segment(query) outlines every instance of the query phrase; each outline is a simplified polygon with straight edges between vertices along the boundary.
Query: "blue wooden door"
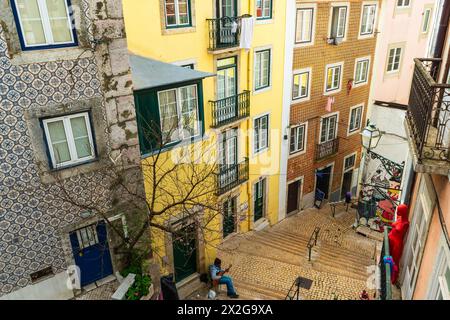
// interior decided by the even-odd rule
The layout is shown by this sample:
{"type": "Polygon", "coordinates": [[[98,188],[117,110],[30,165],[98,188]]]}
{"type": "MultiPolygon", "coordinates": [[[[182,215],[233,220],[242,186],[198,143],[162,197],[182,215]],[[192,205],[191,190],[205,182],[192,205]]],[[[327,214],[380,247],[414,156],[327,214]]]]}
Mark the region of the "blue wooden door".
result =
{"type": "Polygon", "coordinates": [[[82,286],[92,283],[113,273],[110,253],[107,238],[107,232],[105,222],[101,221],[101,222],[76,230],[70,233],[70,239],[73,253],[76,265],[80,268],[81,276],[80,282],[82,286]]]}

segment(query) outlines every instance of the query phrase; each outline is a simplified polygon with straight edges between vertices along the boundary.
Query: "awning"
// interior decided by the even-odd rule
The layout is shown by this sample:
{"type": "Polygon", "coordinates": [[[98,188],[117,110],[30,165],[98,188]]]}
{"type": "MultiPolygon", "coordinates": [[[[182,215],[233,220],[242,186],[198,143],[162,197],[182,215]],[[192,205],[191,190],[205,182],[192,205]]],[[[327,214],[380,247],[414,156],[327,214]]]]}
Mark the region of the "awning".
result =
{"type": "Polygon", "coordinates": [[[138,56],[133,54],[129,54],[134,90],[140,90],[153,88],[157,87],[202,79],[208,77],[215,76],[215,74],[178,66],[149,58],[138,56]]]}

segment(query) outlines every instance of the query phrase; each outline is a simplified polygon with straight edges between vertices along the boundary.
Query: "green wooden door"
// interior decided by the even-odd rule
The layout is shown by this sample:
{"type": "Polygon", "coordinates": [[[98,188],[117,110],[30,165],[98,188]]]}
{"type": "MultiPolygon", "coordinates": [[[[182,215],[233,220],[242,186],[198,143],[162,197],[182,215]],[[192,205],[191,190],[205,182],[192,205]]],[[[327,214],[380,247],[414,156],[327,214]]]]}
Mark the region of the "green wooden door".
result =
{"type": "Polygon", "coordinates": [[[236,231],[235,225],[236,211],[236,207],[237,199],[238,198],[234,197],[224,202],[223,207],[223,236],[224,238],[228,235],[236,231]]]}
{"type": "Polygon", "coordinates": [[[262,179],[255,184],[254,191],[254,220],[255,222],[263,217],[264,212],[265,196],[266,179],[262,179]]]}
{"type": "Polygon", "coordinates": [[[175,275],[176,283],[184,279],[197,271],[197,256],[196,233],[195,227],[193,224],[184,228],[179,232],[179,236],[173,240],[173,252],[175,275]]]}

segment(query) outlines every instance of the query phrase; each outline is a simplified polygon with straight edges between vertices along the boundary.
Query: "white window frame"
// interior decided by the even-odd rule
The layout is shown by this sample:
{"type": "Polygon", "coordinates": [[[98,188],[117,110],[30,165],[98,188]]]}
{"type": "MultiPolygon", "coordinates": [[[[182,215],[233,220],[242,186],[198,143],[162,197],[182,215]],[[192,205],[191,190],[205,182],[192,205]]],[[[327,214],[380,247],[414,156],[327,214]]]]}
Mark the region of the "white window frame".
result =
{"type": "Polygon", "coordinates": [[[411,5],[411,0],[395,0],[396,2],[396,4],[395,4],[397,8],[409,8],[411,5]],[[401,5],[399,5],[399,2],[401,2],[401,5]],[[408,3],[406,6],[405,3],[408,3]]]}
{"type": "Polygon", "coordinates": [[[190,9],[191,2],[190,0],[186,0],[187,6],[188,22],[184,24],[180,24],[179,5],[179,0],[174,0],[175,14],[176,22],[177,23],[168,25],[167,12],[167,7],[166,0],[163,0],[164,6],[164,11],[165,27],[168,29],[180,27],[189,27],[192,25],[191,18],[190,9]]]}
{"type": "MultiPolygon", "coordinates": [[[[269,21],[273,19],[273,4],[274,0],[269,0],[270,2],[270,17],[265,17],[264,15],[260,17],[257,16],[257,14],[255,14],[256,21],[269,21]]],[[[266,0],[261,0],[262,5],[262,9],[263,15],[266,8],[265,6],[266,0]]],[[[256,13],[258,7],[257,5],[257,1],[255,1],[255,13],[256,13]]]]}
{"type": "Polygon", "coordinates": [[[364,103],[361,103],[350,108],[349,113],[349,120],[347,130],[347,136],[348,136],[352,135],[361,131],[362,124],[363,120],[364,110],[364,103]],[[353,110],[359,109],[357,108],[361,108],[360,120],[358,128],[351,130],[350,126],[352,117],[353,110]]]}
{"type": "Polygon", "coordinates": [[[424,9],[423,17],[421,25],[421,34],[428,34],[430,28],[432,17],[432,8],[428,7],[424,9]],[[428,20],[426,25],[425,23],[425,18],[427,11],[428,13],[428,20]],[[425,31],[424,28],[424,27],[426,27],[425,31]]]}
{"type": "Polygon", "coordinates": [[[313,68],[309,67],[307,68],[295,70],[293,71],[292,82],[292,88],[291,97],[292,103],[297,103],[301,102],[308,101],[310,100],[311,92],[312,72],[312,69],[313,68]],[[294,97],[293,94],[294,82],[294,78],[296,75],[300,75],[301,74],[308,74],[307,95],[302,97],[303,96],[294,97]]]}
{"type": "Polygon", "coordinates": [[[401,68],[403,53],[404,47],[400,46],[393,46],[388,48],[387,60],[386,67],[386,73],[389,74],[399,73],[401,68]],[[390,54],[392,50],[395,50],[395,52],[393,56],[393,61],[392,66],[393,66],[396,64],[394,63],[395,59],[396,54],[397,56],[397,51],[400,50],[399,62],[398,69],[394,69],[390,70],[389,69],[390,54]]]}
{"type": "Polygon", "coordinates": [[[369,80],[370,69],[371,63],[371,57],[369,56],[365,56],[367,57],[363,57],[355,59],[354,74],[354,84],[353,86],[354,88],[368,84],[369,80]],[[368,62],[366,78],[365,81],[364,81],[357,83],[357,68],[358,64],[363,62],[366,61],[368,62]]]}
{"type": "Polygon", "coordinates": [[[358,36],[358,39],[362,39],[374,37],[378,19],[378,2],[374,1],[368,1],[362,3],[361,11],[360,24],[358,36]],[[362,32],[364,14],[364,10],[366,7],[370,7],[374,5],[375,9],[373,21],[372,32],[368,33],[369,32],[362,32]]]}
{"type": "MultiPolygon", "coordinates": [[[[289,134],[289,154],[290,156],[294,155],[297,156],[306,153],[307,143],[308,123],[309,122],[303,122],[305,123],[300,123],[290,127],[289,134]],[[301,127],[303,127],[303,148],[301,149],[296,149],[292,152],[290,148],[291,144],[291,134],[292,130],[295,130],[301,127]]],[[[299,141],[295,141],[295,147],[297,147],[299,141]]],[[[299,134],[295,135],[295,140],[297,140],[298,136],[298,135],[299,134]]]]}
{"type": "MultiPolygon", "coordinates": [[[[324,95],[328,95],[340,92],[342,89],[342,77],[344,70],[344,62],[337,62],[339,63],[335,63],[326,65],[325,70],[325,74],[324,91],[324,95]],[[338,87],[329,89],[330,90],[327,89],[328,77],[328,70],[331,68],[337,68],[340,67],[339,79],[338,83],[338,87]]],[[[335,73],[332,74],[335,75],[335,73]]]]}
{"type": "Polygon", "coordinates": [[[319,135],[319,144],[325,143],[332,140],[336,139],[338,137],[339,121],[339,112],[334,112],[321,117],[319,135]],[[326,140],[324,141],[322,141],[322,137],[321,132],[322,134],[322,129],[324,121],[323,120],[327,118],[331,118],[332,117],[336,117],[336,122],[335,127],[334,138],[330,139],[328,139],[328,134],[330,130],[330,126],[329,128],[327,128],[326,140]]]}
{"type": "Polygon", "coordinates": [[[167,144],[171,144],[179,142],[188,139],[195,138],[201,135],[201,129],[199,125],[200,118],[199,109],[199,93],[197,84],[191,84],[184,86],[180,87],[172,88],[165,90],[157,91],[158,103],[158,108],[160,124],[160,128],[162,131],[162,123],[160,107],[160,93],[167,92],[175,90],[176,94],[175,94],[177,109],[178,125],[176,130],[172,133],[177,132],[178,140],[170,140],[167,144]],[[184,136],[184,131],[182,127],[182,119],[181,106],[181,102],[179,98],[180,90],[188,87],[196,87],[196,100],[197,124],[196,122],[197,128],[197,134],[195,135],[184,136]]]}
{"type": "Polygon", "coordinates": [[[50,155],[51,160],[53,168],[57,169],[82,163],[95,159],[96,155],[94,144],[93,135],[91,127],[89,114],[88,112],[80,113],[57,117],[44,119],[42,121],[44,128],[45,137],[50,155]],[[53,122],[57,122],[59,121],[63,121],[64,130],[71,160],[57,164],[55,155],[52,144],[50,133],[48,128],[48,124],[53,122]],[[91,155],[83,158],[78,158],[71,125],[70,119],[84,116],[88,135],[88,137],[91,149],[91,155]]]}
{"type": "Polygon", "coordinates": [[[17,18],[19,22],[20,35],[26,48],[36,48],[48,46],[60,46],[73,44],[74,45],[76,44],[74,36],[75,31],[72,22],[71,14],[70,14],[67,0],[64,1],[66,10],[67,18],[67,25],[70,31],[71,40],[67,42],[55,42],[53,38],[53,33],[51,28],[50,19],[48,15],[48,11],[45,0],[37,0],[37,3],[41,18],[42,25],[46,42],[42,44],[28,44],[23,30],[22,19],[20,11],[17,5],[17,0],[12,0],[13,4],[15,8],[17,14],[17,18]]]}
{"type": "MultiPolygon", "coordinates": [[[[354,152],[344,157],[343,164],[343,171],[344,173],[355,169],[357,160],[357,152],[354,152]],[[352,166],[347,168],[346,167],[346,163],[347,159],[351,159],[349,158],[354,158],[354,162],[352,166]]],[[[343,180],[343,176],[342,174],[342,178],[343,180]]],[[[342,186],[342,182],[341,180],[341,184],[342,186]]]]}
{"type": "Polygon", "coordinates": [[[344,26],[344,35],[341,37],[336,37],[342,41],[346,41],[347,39],[348,27],[349,21],[350,7],[350,3],[348,2],[333,2],[331,4],[329,16],[328,31],[328,38],[331,39],[332,37],[332,29],[333,15],[333,11],[335,7],[346,7],[346,16],[344,26]]]}
{"type": "MultiPolygon", "coordinates": [[[[272,83],[271,79],[272,75],[272,48],[271,46],[269,47],[265,47],[255,48],[254,51],[254,79],[253,77],[254,82],[253,86],[254,94],[264,92],[271,89],[272,83]],[[256,88],[257,70],[256,66],[257,60],[257,54],[267,50],[269,53],[268,80],[268,85],[263,87],[257,88],[256,88]]],[[[258,76],[262,77],[262,73],[258,76]]],[[[261,66],[259,67],[260,71],[261,71],[261,66]]]]}
{"type": "Polygon", "coordinates": [[[257,116],[253,118],[253,146],[252,151],[253,149],[253,155],[256,155],[264,152],[269,149],[270,145],[270,133],[269,135],[270,129],[270,113],[266,113],[257,116]],[[267,124],[266,141],[266,145],[263,147],[261,147],[262,135],[259,135],[259,143],[260,147],[257,151],[256,146],[256,139],[255,141],[256,135],[256,131],[255,129],[256,125],[256,121],[261,121],[262,117],[263,118],[267,116],[267,124]]]}
{"type": "Polygon", "coordinates": [[[294,41],[294,47],[304,47],[314,45],[315,38],[316,24],[317,8],[317,4],[299,4],[296,8],[295,26],[294,41]],[[298,18],[298,11],[300,10],[312,10],[311,29],[310,40],[308,41],[302,41],[298,42],[297,40],[298,18]]]}

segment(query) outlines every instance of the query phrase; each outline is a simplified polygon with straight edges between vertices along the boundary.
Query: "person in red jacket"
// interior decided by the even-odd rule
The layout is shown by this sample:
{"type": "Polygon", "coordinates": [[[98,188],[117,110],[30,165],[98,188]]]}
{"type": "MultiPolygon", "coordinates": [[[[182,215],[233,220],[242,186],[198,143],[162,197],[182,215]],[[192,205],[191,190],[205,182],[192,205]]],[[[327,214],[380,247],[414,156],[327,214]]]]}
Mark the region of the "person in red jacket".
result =
{"type": "Polygon", "coordinates": [[[404,239],[409,227],[408,212],[408,206],[404,204],[400,204],[397,209],[397,220],[392,223],[392,229],[388,235],[389,239],[389,244],[390,254],[394,263],[392,270],[391,277],[391,282],[394,283],[397,281],[399,270],[399,265],[403,250],[404,244],[404,239]]]}

